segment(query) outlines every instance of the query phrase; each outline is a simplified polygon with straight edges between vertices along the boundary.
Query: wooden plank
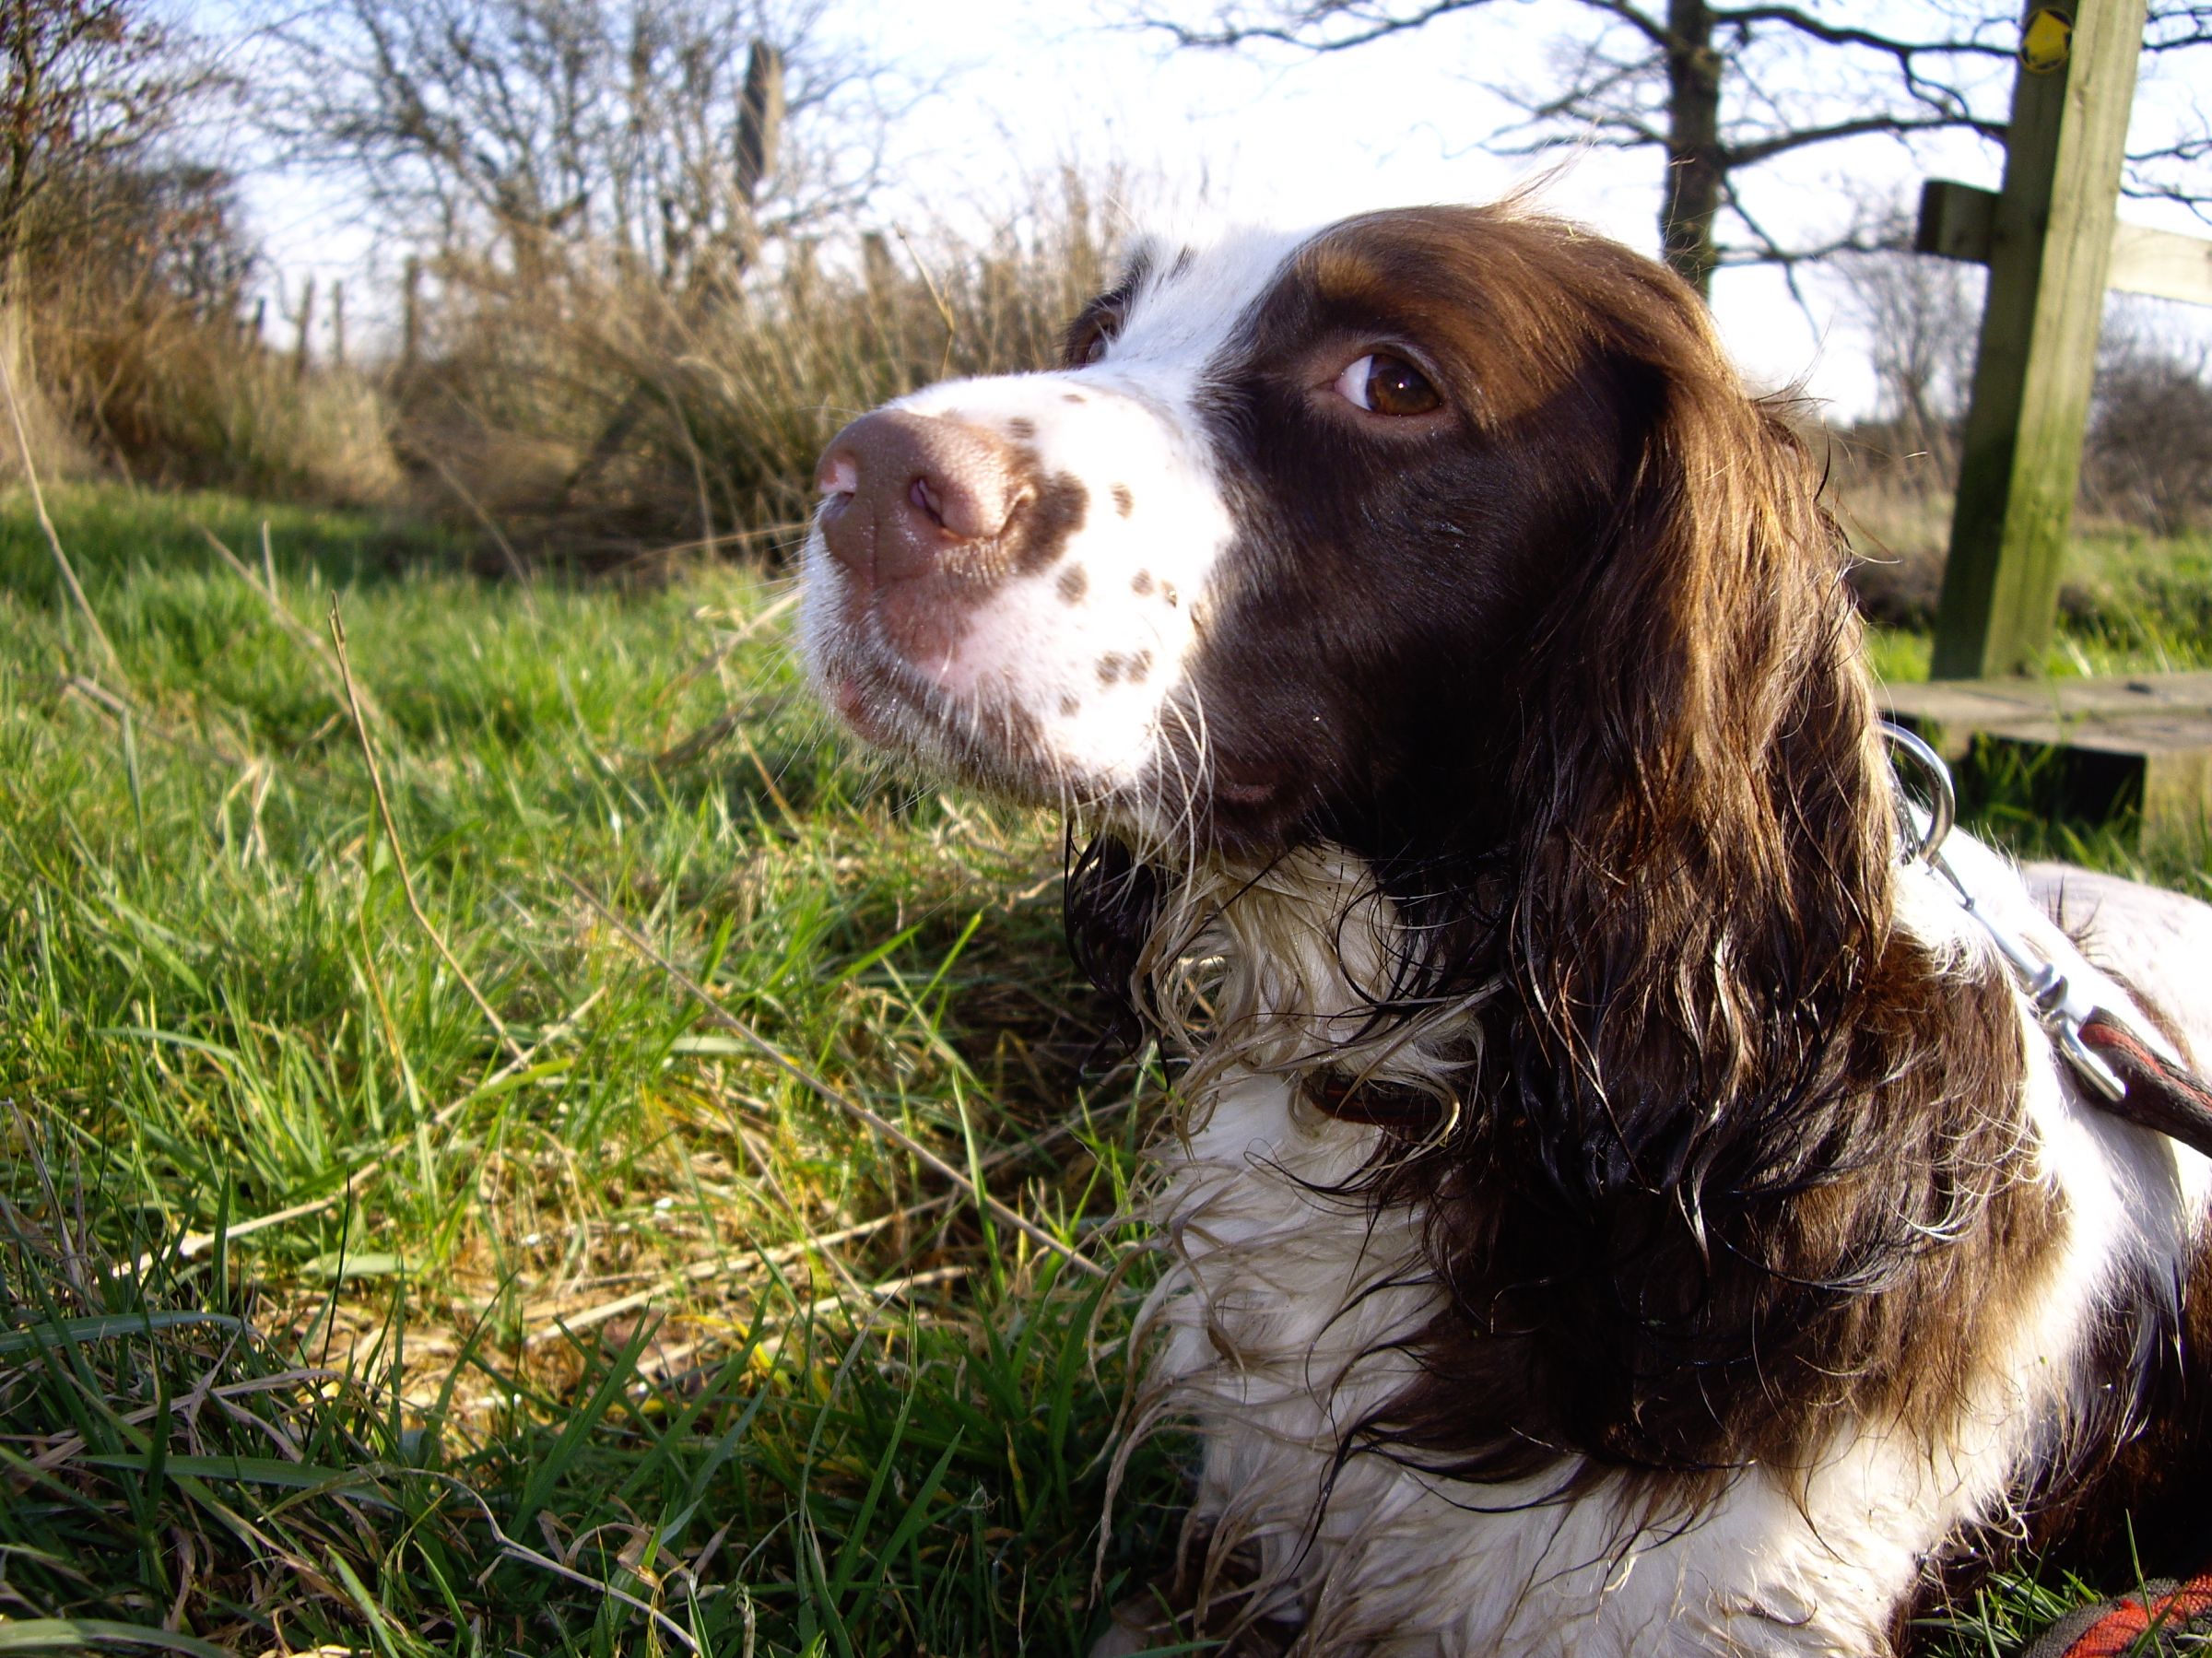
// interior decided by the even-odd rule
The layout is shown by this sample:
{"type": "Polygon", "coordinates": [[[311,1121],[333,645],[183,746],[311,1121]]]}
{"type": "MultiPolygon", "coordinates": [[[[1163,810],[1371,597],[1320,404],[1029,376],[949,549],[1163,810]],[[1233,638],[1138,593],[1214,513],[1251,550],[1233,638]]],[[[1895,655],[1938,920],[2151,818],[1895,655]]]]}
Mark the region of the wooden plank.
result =
{"type": "Polygon", "coordinates": [[[2036,719],[2107,720],[2196,713],[2212,721],[2212,671],[2116,678],[1960,680],[1919,682],[1886,687],[1880,692],[1887,705],[1895,711],[1947,722],[1969,721],[1981,724],[2036,719]]]}
{"type": "Polygon", "coordinates": [[[2107,282],[2111,288],[2202,305],[2212,305],[2212,240],[2123,223],[2115,228],[2107,282]]]}
{"type": "Polygon", "coordinates": [[[1913,252],[1986,265],[1993,236],[1998,194],[1956,181],[1930,178],[1923,182],[1913,252]]]}
{"type": "Polygon", "coordinates": [[[1973,678],[2016,671],[2040,650],[2053,624],[2062,555],[2069,530],[2111,250],[2118,180],[2144,23],[2146,0],[2086,0],[2076,14],[2071,59],[2050,73],[2017,74],[2004,181],[1991,227],[1990,276],[1937,626],[1932,674],[1942,678],[1973,678]]]}
{"type": "MultiPolygon", "coordinates": [[[[2212,240],[2123,222],[2114,224],[2107,274],[2107,289],[2149,295],[2199,305],[2212,305],[2212,240]]],[[[1973,263],[1987,263],[1998,194],[1955,181],[1933,179],[1924,182],[1913,251],[1973,263]]]]}
{"type": "Polygon", "coordinates": [[[2044,773],[2050,808],[2093,817],[2108,817],[2123,799],[2136,802],[2145,840],[2212,847],[2212,672],[2124,679],[1950,681],[1878,687],[1887,711],[1914,728],[1954,762],[1970,756],[1977,742],[2056,755],[2056,780],[2044,773]]]}

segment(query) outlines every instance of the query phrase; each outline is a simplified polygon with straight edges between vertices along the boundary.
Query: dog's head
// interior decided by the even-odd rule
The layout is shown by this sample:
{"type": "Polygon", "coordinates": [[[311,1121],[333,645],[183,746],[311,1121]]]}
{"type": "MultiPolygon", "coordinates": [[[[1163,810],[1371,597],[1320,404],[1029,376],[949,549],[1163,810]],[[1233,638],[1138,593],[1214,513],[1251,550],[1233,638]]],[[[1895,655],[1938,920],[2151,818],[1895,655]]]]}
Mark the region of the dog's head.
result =
{"type": "Polygon", "coordinates": [[[1842,947],[1814,915],[1867,919],[1886,908],[1888,798],[1841,577],[1844,553],[1801,444],[1739,384],[1696,297],[1661,267],[1610,242],[1508,207],[1376,212],[1301,237],[1244,237],[1203,253],[1152,249],[1076,321],[1059,370],[933,386],[855,422],[831,441],[819,468],[824,499],[806,558],[806,647],[826,699],[871,740],[1024,798],[1074,806],[1144,856],[1180,865],[1219,853],[1248,867],[1309,841],[1356,853],[1424,930],[1414,978],[1449,978],[1505,920],[1481,895],[1515,894],[1539,980],[1596,972],[1569,1001],[1608,1001],[1665,963],[1629,959],[1646,946],[1698,947],[1697,912],[1777,946],[1794,988],[1842,947]]]}
{"type": "Polygon", "coordinates": [[[1566,743],[1630,793],[1647,795],[1718,758],[1755,766],[1777,730],[1803,713],[1777,702],[1776,660],[1824,648],[1801,628],[1837,626],[1836,551],[1794,443],[1738,387],[1693,296],[1659,267],[1609,242],[1506,209],[1429,209],[1371,214],[1299,238],[1246,237],[1205,253],[1146,252],[1072,326],[1064,365],[1049,372],[938,384],[862,418],[833,439],[819,466],[823,502],[806,553],[806,648],[826,700],[869,739],[1022,798],[1081,806],[1157,851],[1265,853],[1318,836],[1384,861],[1449,832],[1496,842],[1530,820],[1512,779],[1537,751],[1566,743]]]}

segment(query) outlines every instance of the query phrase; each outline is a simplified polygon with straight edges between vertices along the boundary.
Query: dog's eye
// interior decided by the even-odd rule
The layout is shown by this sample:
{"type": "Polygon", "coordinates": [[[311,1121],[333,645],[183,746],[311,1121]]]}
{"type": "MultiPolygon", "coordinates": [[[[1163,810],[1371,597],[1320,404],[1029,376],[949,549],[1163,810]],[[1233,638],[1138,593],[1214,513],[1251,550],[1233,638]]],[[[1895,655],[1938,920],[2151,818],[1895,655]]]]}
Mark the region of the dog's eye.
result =
{"type": "Polygon", "coordinates": [[[1358,407],[1384,416],[1407,417],[1428,413],[1441,406],[1442,397],[1418,370],[1401,358],[1378,351],[1353,361],[1337,379],[1333,389],[1358,407]]]}
{"type": "Polygon", "coordinates": [[[1065,359],[1069,366],[1078,368],[1092,365],[1102,359],[1119,330],[1120,318],[1111,312],[1100,312],[1079,321],[1067,346],[1065,359]]]}

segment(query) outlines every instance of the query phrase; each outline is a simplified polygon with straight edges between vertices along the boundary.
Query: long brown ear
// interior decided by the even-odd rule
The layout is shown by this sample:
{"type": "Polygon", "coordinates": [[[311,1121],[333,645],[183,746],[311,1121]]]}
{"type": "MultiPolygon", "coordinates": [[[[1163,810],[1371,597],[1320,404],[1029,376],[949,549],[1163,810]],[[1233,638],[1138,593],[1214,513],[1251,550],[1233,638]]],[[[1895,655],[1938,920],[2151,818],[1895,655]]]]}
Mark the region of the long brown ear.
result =
{"type": "MultiPolygon", "coordinates": [[[[1689,294],[1653,276],[1607,313],[1624,332],[1606,346],[1611,394],[1643,422],[1613,498],[1620,502],[1575,583],[1547,605],[1532,647],[1510,794],[1518,823],[1504,858],[1510,899],[1493,948],[1504,991],[1484,1020],[1478,1111],[1431,1182],[1430,1253],[1454,1303],[1424,1337],[1426,1381],[1364,1425],[1357,1438],[1472,1478],[1526,1477],[1571,1450],[1602,1465],[1706,1472],[1801,1452],[1807,1422],[1882,1364],[1878,1281],[1915,1246],[1903,1217],[1947,1213],[1941,1194],[1873,1189],[1858,1203],[1840,1187],[1903,1058],[1897,1017],[1866,1017],[1890,961],[1888,794],[1841,571],[1843,549],[1803,446],[1769,410],[1745,398],[1689,294]]],[[[1921,1186],[1957,1190],[1938,1154],[1915,1145],[1921,1186]]]]}
{"type": "Polygon", "coordinates": [[[1686,291],[1669,325],[1609,342],[1618,391],[1646,420],[1611,519],[1577,587],[1551,604],[1534,646],[1511,794],[1519,815],[1499,964],[1506,994],[1482,1032],[1482,1103],[1430,1190],[1430,1252],[1453,1304],[1424,1335],[1425,1380],[1361,1429],[1360,1437],[1473,1478],[1528,1475],[1571,1449],[1586,1464],[1714,1474],[1749,1463],[1800,1467],[1842,1409],[1926,1427],[1965,1398],[1983,1331],[2020,1290],[2049,1232],[2048,1205],[2017,1174],[2023,1050],[2018,1017],[2001,973],[1953,970],[1892,921],[1890,792],[1841,573],[1844,550],[1803,446],[1769,409],[1744,397],[1686,291]]]}
{"type": "Polygon", "coordinates": [[[1549,609],[1536,657],[1525,747],[1516,771],[1520,875],[1508,930],[1509,977],[1524,1003],[1513,1083],[1524,1105],[1547,1116],[1560,1178],[1595,1196],[1629,1186],[1674,1192],[1695,1211],[1698,1180],[1731,1109],[1768,1111],[1753,1096],[1804,1087],[1819,1068],[1817,1052],[1883,951],[1892,831],[1871,703],[1855,657],[1856,626],[1841,578],[1846,552],[1804,447],[1768,407],[1745,397],[1687,293],[1641,337],[1614,342],[1624,393],[1650,419],[1618,511],[1579,586],[1549,609]]]}

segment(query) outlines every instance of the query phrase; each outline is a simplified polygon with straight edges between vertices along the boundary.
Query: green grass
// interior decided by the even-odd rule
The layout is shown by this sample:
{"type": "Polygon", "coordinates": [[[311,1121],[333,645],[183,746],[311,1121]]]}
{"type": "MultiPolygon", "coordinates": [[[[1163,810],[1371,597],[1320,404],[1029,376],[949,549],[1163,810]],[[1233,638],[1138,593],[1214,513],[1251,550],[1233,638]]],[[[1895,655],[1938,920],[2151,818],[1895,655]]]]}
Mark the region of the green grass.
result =
{"type": "MultiPolygon", "coordinates": [[[[451,548],[352,516],[267,512],[285,623],[198,534],[205,524],[260,570],[260,507],[84,489],[56,500],[57,521],[121,667],[107,666],[20,502],[0,523],[0,1642],[159,1644],[159,1629],[242,1652],[335,1645],[365,1652],[1053,1652],[1083,1649],[1128,1288],[1077,1275],[1002,1227],[710,1022],[566,883],[597,895],[788,1055],[983,1176],[994,1194],[1078,1248],[1124,1199],[1143,1075],[1082,1075],[1095,1027],[1057,943],[1056,836],[1042,819],[947,801],[847,759],[797,686],[771,584],[711,569],[649,587],[489,584],[449,573],[451,548]],[[321,638],[338,600],[401,841],[382,833],[360,746],[321,638]],[[523,1052],[517,1065],[406,905],[401,855],[442,939],[523,1052]],[[890,1225],[825,1249],[804,1241],[886,1216],[890,1225]]],[[[1158,1453],[1134,1471],[1106,1580],[1159,1547],[1175,1476],[1158,1453]]]]}
{"type": "MultiPolygon", "coordinates": [[[[118,664],[69,606],[23,501],[0,506],[0,1651],[1063,1654],[1083,1651],[1123,1582],[1165,1558],[1176,1517],[1177,1447],[1156,1443],[1132,1468],[1103,1556],[1098,1535],[1134,1281],[1094,1279],[999,1224],[710,1018],[569,885],[596,896],[788,1057],[950,1158],[1065,1244],[1107,1258],[1155,1074],[1083,1069],[1099,1021],[1058,940],[1057,832],[1047,820],[920,789],[847,754],[796,683],[776,584],[704,566],[645,585],[480,582],[439,535],[349,515],[84,488],[61,494],[55,515],[118,664]],[[399,834],[387,836],[325,639],[336,601],[399,834]],[[201,535],[209,528],[258,573],[264,521],[283,616],[201,535]],[[402,861],[439,939],[409,911],[402,861]]],[[[2212,661],[2212,552],[2178,574],[2116,548],[2102,577],[2119,597],[2069,632],[2088,662],[2212,661]]],[[[2084,1592],[2023,1581],[2000,1587],[1939,1649],[1957,1657],[2005,1649],[2084,1592]]],[[[2111,832],[2006,817],[2001,794],[1990,820],[2021,841],[2137,867],[2111,832]]],[[[1925,641],[1889,636],[1884,664],[1909,664],[1925,641]]]]}

